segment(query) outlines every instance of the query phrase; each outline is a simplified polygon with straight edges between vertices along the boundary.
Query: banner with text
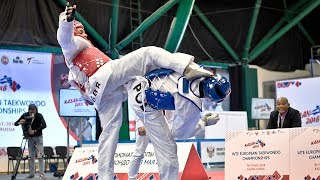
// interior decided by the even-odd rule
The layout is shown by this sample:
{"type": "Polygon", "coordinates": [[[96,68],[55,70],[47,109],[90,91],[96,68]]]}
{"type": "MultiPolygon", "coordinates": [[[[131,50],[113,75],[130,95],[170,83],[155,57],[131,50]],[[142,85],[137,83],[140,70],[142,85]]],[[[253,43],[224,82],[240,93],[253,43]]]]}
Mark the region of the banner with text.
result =
{"type": "Polygon", "coordinates": [[[224,140],[218,141],[220,140],[202,141],[200,140],[201,153],[201,157],[202,163],[217,164],[223,164],[225,161],[225,142],[224,140]]]}
{"type": "Polygon", "coordinates": [[[92,117],[96,116],[96,110],[95,112],[94,106],[90,105],[82,98],[81,94],[78,90],[74,89],[60,89],[59,109],[59,114],[60,116],[69,117],[84,117],[84,116],[88,117],[92,117]]]}
{"type": "MultiPolygon", "coordinates": [[[[53,54],[49,53],[44,53],[24,51],[2,50],[0,52],[0,56],[1,60],[0,65],[0,134],[1,140],[0,147],[16,146],[20,145],[23,137],[22,128],[19,126],[14,126],[14,122],[24,113],[28,111],[28,105],[32,103],[37,105],[39,113],[43,115],[48,127],[43,131],[44,141],[44,145],[49,146],[66,145],[66,140],[67,132],[65,126],[58,115],[57,108],[54,98],[54,93],[52,85],[54,82],[52,77],[53,67],[53,54]]],[[[70,143],[75,145],[76,143],[75,139],[71,136],[70,143]]]]}
{"type": "Polygon", "coordinates": [[[308,179],[312,180],[313,179],[317,180],[320,179],[320,127],[315,128],[311,127],[309,128],[295,128],[290,130],[290,171],[290,175],[296,179],[308,179]]]}
{"type": "Polygon", "coordinates": [[[276,82],[276,90],[277,98],[282,97],[287,97],[290,103],[291,107],[296,109],[300,112],[301,116],[302,123],[302,127],[320,126],[320,104],[319,100],[318,95],[320,91],[320,76],[315,78],[310,78],[298,79],[279,81],[276,82]]]}
{"type": "Polygon", "coordinates": [[[289,129],[279,129],[277,130],[254,131],[238,132],[228,132],[226,140],[225,179],[239,179],[239,177],[243,177],[240,179],[279,179],[280,176],[282,180],[289,180],[289,129]]]}
{"type": "MultiPolygon", "coordinates": [[[[99,161],[98,155],[98,151],[97,144],[93,146],[89,147],[76,148],[69,163],[68,167],[64,175],[63,180],[67,180],[71,179],[75,180],[84,179],[91,179],[93,180],[98,179],[98,172],[97,161],[99,161]]],[[[124,179],[128,179],[128,175],[129,167],[130,162],[136,147],[135,143],[119,143],[117,147],[116,152],[114,158],[115,162],[114,166],[115,178],[120,180],[124,179]]],[[[177,142],[178,151],[177,151],[179,162],[179,171],[181,176],[185,169],[188,160],[189,166],[197,169],[201,168],[205,171],[199,158],[197,162],[193,161],[196,159],[193,155],[190,159],[189,155],[193,147],[193,153],[197,154],[194,147],[192,142],[183,143],[181,142],[177,142]]],[[[144,154],[145,158],[141,161],[141,165],[139,171],[139,176],[150,177],[158,178],[158,165],[156,159],[154,150],[152,144],[150,143],[147,148],[144,154]]],[[[188,169],[189,173],[192,171],[188,169]]]]}
{"type": "Polygon", "coordinates": [[[273,110],[274,111],[275,104],[275,100],[273,99],[256,98],[252,98],[252,103],[251,107],[252,119],[268,119],[270,118],[270,114],[273,110]]]}

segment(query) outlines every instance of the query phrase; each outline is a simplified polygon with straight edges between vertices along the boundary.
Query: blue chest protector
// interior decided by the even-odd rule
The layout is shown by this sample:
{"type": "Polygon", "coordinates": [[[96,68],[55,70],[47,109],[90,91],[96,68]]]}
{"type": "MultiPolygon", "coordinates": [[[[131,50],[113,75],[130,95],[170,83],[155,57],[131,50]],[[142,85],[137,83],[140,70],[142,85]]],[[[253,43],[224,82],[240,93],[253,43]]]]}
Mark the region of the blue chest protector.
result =
{"type": "MultiPolygon", "coordinates": [[[[163,92],[159,90],[152,90],[149,86],[149,88],[145,90],[146,97],[148,105],[153,108],[159,110],[175,110],[174,98],[171,93],[167,92],[163,92]]],[[[156,69],[146,74],[145,77],[149,82],[151,84],[153,79],[158,77],[167,76],[174,72],[173,70],[169,69],[156,69]]]]}

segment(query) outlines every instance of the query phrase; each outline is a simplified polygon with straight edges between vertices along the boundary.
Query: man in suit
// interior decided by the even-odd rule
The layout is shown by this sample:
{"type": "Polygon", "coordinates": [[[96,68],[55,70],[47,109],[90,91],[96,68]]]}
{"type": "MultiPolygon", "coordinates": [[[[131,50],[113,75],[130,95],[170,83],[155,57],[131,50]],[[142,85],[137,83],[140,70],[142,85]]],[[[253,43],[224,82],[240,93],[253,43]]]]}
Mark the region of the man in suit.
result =
{"type": "Polygon", "coordinates": [[[277,100],[277,103],[276,108],[278,109],[272,112],[271,112],[269,121],[267,127],[267,129],[288,128],[299,127],[301,127],[301,117],[299,111],[290,107],[290,103],[289,103],[287,98],[285,97],[281,97],[277,100]]]}

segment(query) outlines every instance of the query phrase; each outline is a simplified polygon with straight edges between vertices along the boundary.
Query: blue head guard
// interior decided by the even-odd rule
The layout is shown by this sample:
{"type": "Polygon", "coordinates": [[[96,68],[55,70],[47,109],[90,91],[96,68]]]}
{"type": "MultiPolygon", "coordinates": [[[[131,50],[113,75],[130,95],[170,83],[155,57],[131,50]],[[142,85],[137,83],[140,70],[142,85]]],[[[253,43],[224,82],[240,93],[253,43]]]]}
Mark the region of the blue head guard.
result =
{"type": "Polygon", "coordinates": [[[201,84],[203,91],[205,97],[208,97],[214,101],[219,102],[223,101],[230,93],[231,91],[231,85],[227,78],[223,77],[219,78],[213,77],[208,77],[201,81],[201,84]]]}

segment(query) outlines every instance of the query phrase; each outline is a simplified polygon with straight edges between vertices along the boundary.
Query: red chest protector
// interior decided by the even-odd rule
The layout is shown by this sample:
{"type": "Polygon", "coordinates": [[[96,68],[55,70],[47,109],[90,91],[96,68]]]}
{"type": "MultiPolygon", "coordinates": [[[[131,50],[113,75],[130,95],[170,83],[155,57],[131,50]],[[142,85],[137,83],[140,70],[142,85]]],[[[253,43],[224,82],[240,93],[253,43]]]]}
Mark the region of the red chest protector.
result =
{"type": "Polygon", "coordinates": [[[89,47],[80,52],[73,60],[73,64],[77,67],[84,73],[89,77],[93,75],[100,67],[111,60],[111,59],[98,49],[94,47],[89,47]]]}

